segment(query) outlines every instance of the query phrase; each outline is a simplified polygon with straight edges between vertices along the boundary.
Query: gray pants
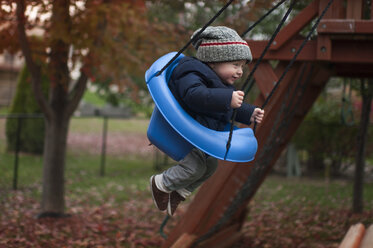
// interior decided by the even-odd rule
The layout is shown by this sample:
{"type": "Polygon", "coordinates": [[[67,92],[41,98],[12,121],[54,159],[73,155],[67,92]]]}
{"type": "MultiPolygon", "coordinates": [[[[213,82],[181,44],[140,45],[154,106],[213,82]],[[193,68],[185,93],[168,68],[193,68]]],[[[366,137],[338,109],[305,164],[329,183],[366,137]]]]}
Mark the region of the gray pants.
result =
{"type": "Polygon", "coordinates": [[[199,150],[194,148],[184,159],[180,160],[178,164],[170,168],[163,172],[163,183],[165,187],[171,191],[173,191],[181,189],[185,189],[192,192],[197,188],[212,175],[215,171],[217,167],[218,163],[216,158],[210,156],[206,156],[206,154],[199,150]]]}

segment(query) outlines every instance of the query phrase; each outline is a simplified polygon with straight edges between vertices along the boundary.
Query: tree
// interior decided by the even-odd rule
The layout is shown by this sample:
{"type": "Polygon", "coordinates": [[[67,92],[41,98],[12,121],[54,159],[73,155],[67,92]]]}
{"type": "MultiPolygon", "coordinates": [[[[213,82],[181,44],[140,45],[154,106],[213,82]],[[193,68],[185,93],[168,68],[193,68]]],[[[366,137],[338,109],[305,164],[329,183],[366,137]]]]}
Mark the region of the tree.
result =
{"type": "Polygon", "coordinates": [[[373,94],[373,79],[365,80],[367,79],[361,79],[361,84],[360,89],[362,97],[362,106],[361,117],[359,126],[359,130],[357,138],[357,149],[356,160],[354,181],[353,196],[353,212],[357,213],[361,213],[363,210],[363,190],[364,180],[365,158],[365,149],[368,131],[370,120],[370,116],[373,94]]]}
{"type": "MultiPolygon", "coordinates": [[[[154,59],[165,52],[167,45],[173,44],[177,46],[176,35],[164,37],[164,30],[175,31],[173,27],[147,22],[144,1],[96,0],[81,1],[77,0],[42,1],[24,0],[14,0],[12,1],[1,1],[0,10],[0,51],[16,52],[21,50],[31,77],[31,85],[37,102],[45,117],[46,131],[43,158],[43,175],[41,208],[40,217],[49,216],[64,216],[65,204],[64,179],[66,143],[70,119],[78,105],[84,93],[89,78],[93,80],[100,78],[113,84],[117,84],[121,91],[131,92],[131,96],[135,99],[139,87],[131,76],[143,76],[145,70],[154,59]],[[48,98],[43,93],[41,82],[44,74],[48,76],[50,84],[48,98]],[[40,43],[29,37],[37,32],[42,38],[40,43]],[[45,70],[35,61],[44,61],[47,65],[45,70]],[[163,46],[159,46],[159,41],[164,42],[163,46]],[[73,72],[79,76],[73,78],[73,72]]],[[[175,34],[183,32],[176,30],[175,34]]]]}

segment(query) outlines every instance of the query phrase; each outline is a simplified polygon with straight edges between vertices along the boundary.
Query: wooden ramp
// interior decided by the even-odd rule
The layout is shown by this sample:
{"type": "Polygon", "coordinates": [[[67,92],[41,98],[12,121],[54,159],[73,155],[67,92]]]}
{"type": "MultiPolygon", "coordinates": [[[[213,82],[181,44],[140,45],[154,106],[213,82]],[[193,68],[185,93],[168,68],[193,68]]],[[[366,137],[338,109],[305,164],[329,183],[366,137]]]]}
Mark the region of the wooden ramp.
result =
{"type": "MultiPolygon", "coordinates": [[[[373,77],[373,48],[372,44],[373,32],[373,19],[361,20],[365,1],[359,0],[335,0],[319,25],[317,38],[310,40],[299,55],[297,60],[283,79],[269,103],[265,108],[266,114],[262,124],[257,126],[256,135],[259,145],[256,159],[249,163],[237,164],[221,161],[217,172],[201,187],[185,213],[175,227],[169,234],[162,247],[228,247],[240,238],[240,230],[247,216],[247,205],[286,146],[326,84],[331,76],[350,76],[373,77]]],[[[288,25],[281,30],[267,54],[254,75],[256,83],[260,91],[255,104],[261,106],[289,63],[302,41],[299,37],[299,32],[311,22],[327,5],[328,0],[314,0],[291,21],[288,25]],[[269,61],[279,61],[274,68],[269,61]]],[[[249,41],[254,59],[258,59],[268,41],[249,41]]]]}

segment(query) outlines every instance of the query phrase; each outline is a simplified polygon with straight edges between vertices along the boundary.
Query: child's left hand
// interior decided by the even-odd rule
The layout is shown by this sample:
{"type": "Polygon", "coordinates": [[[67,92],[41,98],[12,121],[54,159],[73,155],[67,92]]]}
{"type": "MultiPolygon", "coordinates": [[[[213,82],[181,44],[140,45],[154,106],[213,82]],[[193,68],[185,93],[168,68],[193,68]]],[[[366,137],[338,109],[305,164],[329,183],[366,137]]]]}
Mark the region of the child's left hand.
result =
{"type": "Polygon", "coordinates": [[[263,110],[259,108],[255,108],[250,119],[251,122],[261,123],[264,117],[264,110],[263,110]]]}

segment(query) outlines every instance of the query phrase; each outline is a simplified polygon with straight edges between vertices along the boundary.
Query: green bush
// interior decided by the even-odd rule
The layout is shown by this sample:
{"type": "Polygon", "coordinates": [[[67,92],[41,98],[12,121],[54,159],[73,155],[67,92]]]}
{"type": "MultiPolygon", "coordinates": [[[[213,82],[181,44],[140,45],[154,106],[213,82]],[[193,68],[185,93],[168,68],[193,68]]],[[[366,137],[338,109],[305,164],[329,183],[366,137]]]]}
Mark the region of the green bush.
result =
{"type": "MultiPolygon", "coordinates": [[[[41,154],[43,153],[45,126],[44,119],[38,118],[8,118],[6,124],[7,151],[15,151],[16,147],[18,127],[18,124],[21,123],[21,127],[19,135],[19,151],[36,154],[41,154]]],[[[9,114],[40,114],[41,111],[35,99],[31,86],[31,79],[28,70],[25,66],[21,72],[18,79],[16,93],[9,111],[9,114]]],[[[46,76],[42,76],[42,85],[44,94],[47,95],[48,85],[48,81],[46,76]]]]}
{"type": "Polygon", "coordinates": [[[293,139],[296,146],[299,150],[306,151],[307,157],[307,171],[323,173],[326,165],[330,166],[326,169],[334,176],[339,175],[343,167],[343,162],[348,165],[347,161],[354,161],[355,156],[356,138],[358,128],[357,124],[351,125],[345,125],[340,122],[341,109],[340,102],[334,97],[328,97],[323,94],[316,102],[297,131],[293,139]]]}

